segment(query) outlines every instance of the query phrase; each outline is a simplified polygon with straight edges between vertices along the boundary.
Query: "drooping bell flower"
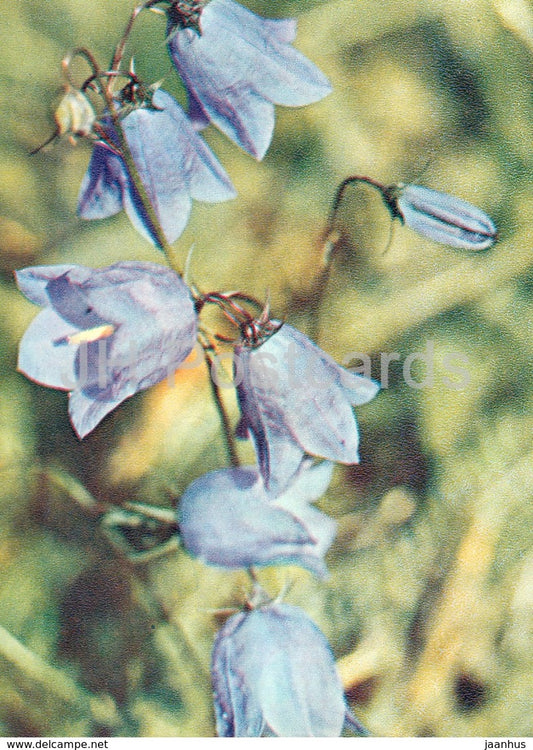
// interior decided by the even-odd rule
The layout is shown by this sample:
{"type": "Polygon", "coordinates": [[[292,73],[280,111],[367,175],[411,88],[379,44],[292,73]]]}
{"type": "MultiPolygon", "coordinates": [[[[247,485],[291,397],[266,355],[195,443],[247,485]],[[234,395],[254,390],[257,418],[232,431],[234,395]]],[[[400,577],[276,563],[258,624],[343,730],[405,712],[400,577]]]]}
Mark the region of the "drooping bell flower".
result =
{"type": "Polygon", "coordinates": [[[338,364],[306,336],[288,324],[281,325],[270,321],[266,335],[258,331],[256,320],[235,351],[235,375],[239,403],[242,416],[238,429],[239,436],[249,434],[254,441],[260,473],[268,490],[275,495],[283,491],[299,469],[305,454],[347,464],[359,463],[359,437],[357,423],[351,405],[361,405],[371,400],[379,390],[378,384],[367,378],[350,372],[338,364]]]}
{"type": "Polygon", "coordinates": [[[259,473],[255,467],[223,469],[211,472],[194,481],[187,489],[181,498],[178,509],[178,519],[181,541],[189,552],[207,563],[228,568],[235,568],[281,564],[298,564],[323,578],[328,574],[323,558],[334,538],[337,523],[310,505],[325,492],[330,481],[333,465],[324,461],[317,465],[304,467],[284,493],[274,499],[269,496],[259,473]]]}
{"type": "Polygon", "coordinates": [[[287,604],[270,602],[263,606],[236,614],[229,618],[217,635],[213,649],[212,668],[217,732],[220,737],[255,737],[268,736],[291,737],[339,737],[345,724],[361,735],[368,733],[348,711],[332,652],[323,634],[301,609],[287,604]]]}
{"type": "MultiPolygon", "coordinates": [[[[209,148],[193,127],[188,117],[173,97],[161,89],[151,92],[149,106],[134,107],[121,118],[121,124],[138,173],[168,242],[172,243],[181,235],[188,221],[193,199],[208,202],[221,202],[235,197],[236,193],[228,176],[209,148]]],[[[152,225],[121,156],[113,147],[102,142],[94,147],[89,166],[83,180],[78,199],[78,214],[85,219],[102,219],[112,216],[124,208],[134,227],[153,244],[159,245],[152,225]]],[[[101,124],[110,144],[119,144],[110,118],[107,115],[101,124]]]]}
{"type": "Polygon", "coordinates": [[[72,424],[79,437],[83,438],[111,411],[125,399],[173,374],[195,345],[197,332],[197,315],[188,287],[174,271],[153,263],[124,261],[99,270],[73,265],[31,267],[16,271],[18,287],[31,302],[44,307],[26,330],[19,347],[18,369],[35,382],[54,388],[69,391],[69,413],[72,424]]]}
{"type": "Polygon", "coordinates": [[[492,246],[497,238],[497,229],[491,218],[479,208],[463,200],[442,192],[415,185],[400,185],[387,189],[392,193],[397,193],[395,200],[397,213],[406,225],[418,233],[436,242],[460,249],[475,251],[484,250],[492,246]]]}
{"type": "Polygon", "coordinates": [[[296,22],[292,19],[263,19],[233,0],[174,0],[167,12],[168,20],[168,48],[171,59],[188,90],[189,98],[189,114],[199,128],[211,122],[240,147],[259,160],[263,158],[271,142],[275,119],[274,105],[297,107],[318,101],[332,91],[329,82],[318,68],[292,46],[296,33],[296,22]]]}

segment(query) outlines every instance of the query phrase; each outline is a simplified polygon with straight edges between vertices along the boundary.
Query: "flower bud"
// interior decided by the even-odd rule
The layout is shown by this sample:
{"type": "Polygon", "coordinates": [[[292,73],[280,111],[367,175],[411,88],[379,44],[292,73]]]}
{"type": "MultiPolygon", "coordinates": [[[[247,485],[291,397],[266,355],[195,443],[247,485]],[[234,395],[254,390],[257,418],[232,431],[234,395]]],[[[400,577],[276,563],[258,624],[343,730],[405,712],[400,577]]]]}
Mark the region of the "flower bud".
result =
{"type": "MultiPolygon", "coordinates": [[[[478,208],[465,201],[442,192],[415,185],[397,185],[396,205],[399,215],[405,224],[418,233],[434,241],[457,248],[474,251],[484,250],[492,246],[497,238],[497,229],[490,217],[478,208]]],[[[390,191],[394,191],[394,186],[390,191]]]]}
{"type": "Polygon", "coordinates": [[[57,135],[61,136],[67,134],[87,137],[91,133],[96,117],[94,110],[90,101],[82,92],[69,86],[54,114],[54,118],[57,126],[57,135]]]}

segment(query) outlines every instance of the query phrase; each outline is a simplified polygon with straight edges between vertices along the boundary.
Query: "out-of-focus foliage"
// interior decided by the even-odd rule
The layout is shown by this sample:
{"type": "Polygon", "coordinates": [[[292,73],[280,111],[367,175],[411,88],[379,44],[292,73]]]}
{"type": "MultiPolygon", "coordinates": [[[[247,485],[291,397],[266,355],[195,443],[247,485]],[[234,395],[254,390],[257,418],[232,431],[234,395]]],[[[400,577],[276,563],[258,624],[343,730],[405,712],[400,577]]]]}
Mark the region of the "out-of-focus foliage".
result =
{"type": "MultiPolygon", "coordinates": [[[[388,183],[401,180],[444,190],[480,206],[496,220],[502,239],[486,254],[467,255],[430,242],[398,225],[385,255],[391,220],[376,194],[364,186],[350,188],[336,222],[343,239],[320,315],[319,344],[339,360],[349,353],[370,353],[379,380],[380,354],[396,352],[383,393],[358,411],[362,434],[362,465],[338,468],[321,508],[337,518],[340,532],[327,559],[332,577],[324,584],[297,568],[271,568],[259,575],[273,596],[292,581],[287,601],[302,606],[330,638],[352,708],[375,735],[526,735],[532,732],[531,684],[533,661],[532,442],[533,224],[532,151],[533,12],[528,0],[321,0],[312,2],[249,0],[248,7],[265,15],[300,15],[297,45],[333,80],[334,92],[322,102],[301,110],[278,109],[274,143],[260,165],[211,129],[205,134],[240,193],[231,204],[195,205],[190,223],[175,247],[181,264],[193,242],[192,278],[204,290],[237,288],[262,298],[269,288],[274,314],[309,332],[313,285],[320,268],[320,240],[336,185],[350,173],[369,174],[388,183]],[[434,370],[417,370],[431,381],[419,389],[406,384],[401,365],[414,352],[426,352],[434,370]],[[466,373],[450,373],[451,355],[461,356],[466,373]]],[[[4,0],[0,8],[1,127],[0,132],[1,335],[0,480],[0,722],[7,735],[80,735],[202,736],[214,733],[208,667],[219,607],[239,606],[247,577],[206,567],[179,551],[134,565],[113,547],[98,522],[103,503],[143,502],[170,508],[191,480],[228,462],[203,366],[178,373],[174,389],[162,384],[129,400],[81,443],[67,421],[66,395],[36,386],[15,371],[17,342],[37,310],[14,289],[13,268],[60,261],[102,266],[121,259],[164,260],[131,227],[124,215],[102,222],[84,222],[74,216],[78,188],[89,158],[89,147],[62,142],[31,158],[27,154],[53,131],[52,108],[60,95],[59,60],[73,45],[88,45],[106,66],[133,4],[128,0],[24,0],[4,0]]],[[[146,14],[128,46],[140,75],[184,97],[165,55],[162,18],[146,14]]],[[[234,394],[226,390],[228,407],[237,418],[234,394]]]]}

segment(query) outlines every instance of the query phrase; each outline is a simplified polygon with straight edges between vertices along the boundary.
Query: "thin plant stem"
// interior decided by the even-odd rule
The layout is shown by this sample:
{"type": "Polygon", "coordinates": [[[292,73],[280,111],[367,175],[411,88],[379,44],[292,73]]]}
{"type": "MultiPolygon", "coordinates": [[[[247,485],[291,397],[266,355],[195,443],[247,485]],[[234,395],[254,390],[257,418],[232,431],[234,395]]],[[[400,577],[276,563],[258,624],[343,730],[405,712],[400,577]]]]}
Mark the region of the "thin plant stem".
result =
{"type": "Polygon", "coordinates": [[[380,193],[389,210],[393,210],[391,194],[390,188],[375,179],[366,176],[358,175],[353,175],[344,179],[340,184],[337,189],[328,220],[328,230],[332,230],[337,214],[338,210],[341,204],[347,189],[351,185],[355,183],[360,182],[367,184],[377,189],[380,193]]]}
{"type": "Polygon", "coordinates": [[[70,67],[72,60],[76,57],[83,57],[92,70],[93,77],[99,77],[102,73],[101,69],[95,57],[90,50],[84,47],[76,47],[62,60],[62,71],[68,84],[74,86],[70,73],[70,67]]]}
{"type": "Polygon", "coordinates": [[[329,224],[323,239],[322,252],[322,265],[318,276],[309,295],[310,300],[312,304],[310,308],[309,335],[314,340],[319,339],[320,329],[320,320],[323,301],[328,285],[330,278],[336,249],[343,236],[329,224]]]}
{"type": "Polygon", "coordinates": [[[228,458],[232,467],[239,467],[240,464],[234,436],[230,421],[222,396],[221,390],[213,377],[214,361],[209,350],[204,346],[204,355],[208,373],[208,377],[212,396],[219,415],[225,442],[228,458]]]}
{"type": "MultiPolygon", "coordinates": [[[[126,45],[133,28],[135,21],[142,11],[147,7],[147,3],[145,2],[134,8],[129,18],[122,36],[115,49],[111,65],[111,72],[118,72],[123,58],[126,45]]],[[[112,81],[110,77],[107,84],[107,89],[109,93],[111,93],[112,81]]]]}
{"type": "Polygon", "coordinates": [[[256,570],[255,567],[251,566],[247,568],[247,573],[253,584],[257,584],[259,583],[256,570]]]}
{"type": "Polygon", "coordinates": [[[100,724],[117,725],[121,722],[114,704],[108,699],[102,699],[98,696],[92,695],[82,688],[66,673],[47,663],[40,657],[28,648],[4,628],[0,625],[0,662],[4,664],[4,670],[12,672],[17,684],[22,684],[25,692],[33,689],[42,691],[53,700],[57,701],[58,710],[64,710],[65,705],[83,713],[94,722],[100,724]]]}
{"type": "Polygon", "coordinates": [[[101,516],[111,510],[127,510],[157,521],[163,525],[176,526],[175,512],[166,508],[134,502],[126,502],[115,504],[96,499],[75,477],[60,469],[49,467],[42,473],[45,479],[63,491],[83,509],[101,516]]]}
{"type": "MultiPolygon", "coordinates": [[[[119,72],[121,63],[123,58],[126,45],[136,20],[143,10],[154,8],[154,6],[159,4],[162,0],[146,0],[134,8],[129,18],[121,38],[118,43],[115,49],[111,65],[111,70],[114,74],[119,72]]],[[[111,80],[108,83],[108,89],[111,94],[111,80]]]]}
{"type": "MultiPolygon", "coordinates": [[[[164,253],[170,266],[181,276],[180,272],[173,261],[173,251],[165,236],[157,215],[148,196],[137,169],[116,109],[111,87],[114,76],[107,75],[108,80],[106,84],[99,86],[119,141],[120,153],[129,176],[137,193],[149,223],[154,239],[159,247],[164,253]]],[[[63,61],[62,66],[66,80],[70,83],[70,64],[73,58],[77,56],[84,58],[92,69],[91,80],[98,79],[106,76],[105,72],[101,69],[94,55],[86,48],[77,46],[63,61]]],[[[120,57],[134,21],[146,3],[134,10],[122,39],[118,46],[113,59],[114,64],[120,63],[120,57]]]]}
{"type": "Polygon", "coordinates": [[[316,340],[319,336],[320,313],[325,294],[331,275],[332,268],[338,246],[342,237],[341,233],[335,228],[336,221],[339,209],[349,186],[356,183],[365,183],[378,190],[386,206],[394,219],[398,214],[394,194],[391,188],[373,178],[362,175],[351,175],[343,180],[339,185],[336,191],[329,215],[326,229],[322,237],[322,264],[320,272],[309,295],[313,303],[311,310],[310,323],[310,336],[316,340]]]}

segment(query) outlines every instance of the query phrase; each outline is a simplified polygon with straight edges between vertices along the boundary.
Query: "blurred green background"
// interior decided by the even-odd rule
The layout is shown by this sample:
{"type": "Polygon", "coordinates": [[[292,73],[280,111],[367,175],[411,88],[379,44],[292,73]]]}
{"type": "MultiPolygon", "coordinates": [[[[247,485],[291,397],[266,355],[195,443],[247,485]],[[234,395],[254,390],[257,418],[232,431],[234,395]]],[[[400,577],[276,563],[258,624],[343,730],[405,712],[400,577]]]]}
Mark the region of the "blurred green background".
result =
{"type": "MultiPolygon", "coordinates": [[[[352,708],[374,734],[385,736],[529,735],[532,731],[533,612],[532,479],[533,188],[532,183],[533,8],[527,0],[384,0],[248,1],[244,4],[264,16],[299,16],[298,46],[331,78],[335,92],[315,106],[294,110],[278,108],[275,138],[264,162],[258,164],[211,128],[204,134],[235,182],[239,198],[219,205],[195,204],[187,230],[174,246],[181,266],[193,243],[192,278],[202,290],[237,288],[262,299],[269,288],[274,314],[309,332],[313,285],[320,270],[321,236],[337,184],[350,173],[368,174],[387,183],[404,180],[440,189],[477,204],[495,219],[502,238],[490,252],[474,255],[452,251],[396,225],[388,252],[390,220],[377,195],[364,186],[349,189],[336,223],[342,238],[320,317],[319,344],[340,361],[349,351],[370,353],[379,379],[381,352],[397,352],[387,385],[375,401],[357,410],[362,436],[361,465],[338,468],[322,507],[339,521],[339,535],[329,555],[330,579],[322,584],[295,567],[260,571],[260,580],[273,595],[292,583],[287,600],[304,608],[330,639],[352,708]],[[401,371],[406,356],[428,349],[434,366],[430,387],[407,387],[401,371]],[[466,356],[469,383],[460,390],[446,379],[445,356],[466,356]]],[[[61,142],[32,157],[27,154],[54,131],[51,113],[61,91],[59,60],[74,45],[89,46],[105,67],[132,7],[130,0],[4,0],[1,6],[0,253],[1,408],[0,413],[0,734],[9,735],[211,736],[214,732],[208,672],[212,637],[220,622],[213,609],[242,604],[247,576],[205,567],[178,549],[152,561],[134,562],[113,545],[99,523],[104,505],[135,501],[171,508],[191,479],[228,463],[203,368],[178,373],[176,389],[162,384],[127,401],[81,443],[67,421],[67,395],[34,385],[16,372],[17,343],[37,310],[16,289],[11,272],[26,265],[65,262],[102,266],[125,258],[165,262],[131,227],[124,214],[103,222],[83,222],[75,217],[76,196],[90,153],[89,145],[61,142]]],[[[165,88],[184,98],[164,51],[162,18],[149,14],[135,29],[128,50],[147,83],[165,77],[165,88]]],[[[236,401],[228,390],[227,406],[236,422],[236,401]]],[[[251,461],[251,448],[242,445],[242,460],[251,461]]]]}

